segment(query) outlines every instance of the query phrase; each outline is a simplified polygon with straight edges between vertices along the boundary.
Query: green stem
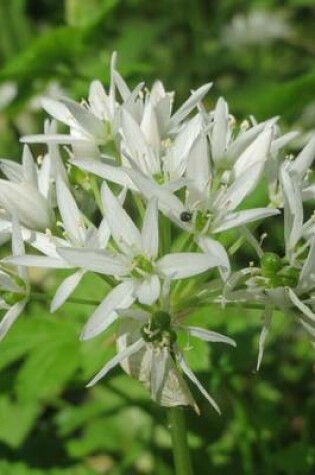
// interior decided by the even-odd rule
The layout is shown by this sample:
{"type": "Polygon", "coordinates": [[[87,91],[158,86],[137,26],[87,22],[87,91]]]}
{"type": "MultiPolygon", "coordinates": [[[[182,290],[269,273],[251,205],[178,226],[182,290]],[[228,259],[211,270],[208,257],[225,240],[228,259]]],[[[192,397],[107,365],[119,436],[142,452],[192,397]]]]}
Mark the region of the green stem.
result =
{"type": "Polygon", "coordinates": [[[161,249],[161,255],[169,253],[171,248],[171,231],[170,222],[168,218],[161,214],[159,220],[159,230],[161,249]]]}
{"type": "Polygon", "coordinates": [[[169,422],[169,426],[171,433],[173,450],[173,454],[175,466],[175,475],[193,475],[193,472],[188,444],[186,426],[183,408],[176,406],[178,407],[173,407],[168,410],[169,422]]]}
{"type": "MultiPolygon", "coordinates": [[[[85,299],[81,298],[71,297],[64,303],[71,303],[83,305],[89,305],[93,306],[101,304],[99,300],[85,299]]],[[[53,297],[44,293],[38,292],[31,292],[31,296],[30,296],[32,300],[43,301],[47,302],[48,301],[52,300],[53,297]]]]}

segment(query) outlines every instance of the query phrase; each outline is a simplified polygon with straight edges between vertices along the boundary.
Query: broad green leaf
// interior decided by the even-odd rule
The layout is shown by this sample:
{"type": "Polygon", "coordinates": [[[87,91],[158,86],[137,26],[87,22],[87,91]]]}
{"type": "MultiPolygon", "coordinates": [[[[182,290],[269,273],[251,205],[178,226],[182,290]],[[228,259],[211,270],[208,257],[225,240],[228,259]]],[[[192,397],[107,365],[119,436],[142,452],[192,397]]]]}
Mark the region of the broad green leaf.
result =
{"type": "Polygon", "coordinates": [[[259,86],[255,82],[255,85],[247,85],[245,89],[239,88],[236,92],[231,94],[231,104],[246,114],[253,113],[259,120],[280,114],[284,118],[292,120],[297,120],[301,113],[304,107],[314,100],[314,96],[313,92],[315,88],[315,70],[313,69],[308,72],[303,74],[297,78],[285,81],[275,84],[265,82],[259,86]]]}
{"type": "Polygon", "coordinates": [[[12,462],[6,461],[0,461],[0,473],[4,475],[97,475],[97,472],[91,469],[80,466],[74,466],[67,468],[61,468],[41,469],[35,468],[27,465],[23,463],[12,462]]]}
{"type": "Polygon", "coordinates": [[[101,17],[105,17],[119,2],[119,0],[89,0],[89,2],[83,2],[80,0],[65,0],[65,13],[66,19],[68,24],[74,26],[86,26],[97,21],[101,17]]]}
{"type": "Polygon", "coordinates": [[[79,367],[80,358],[80,344],[77,336],[75,332],[69,331],[69,327],[65,325],[60,325],[58,331],[52,332],[46,340],[38,343],[38,347],[34,350],[26,360],[17,376],[16,385],[16,392],[19,397],[24,400],[49,399],[62,392],[65,385],[75,374],[79,367]]]}
{"type": "MultiPolygon", "coordinates": [[[[5,395],[0,397],[0,440],[13,448],[17,448],[22,444],[29,433],[32,429],[35,422],[41,410],[41,409],[38,403],[33,401],[26,402],[17,401],[13,401],[7,396],[5,395]]],[[[0,469],[0,473],[3,473],[0,469]]]]}
{"type": "Polygon", "coordinates": [[[137,441],[149,439],[150,433],[149,416],[139,409],[135,407],[130,407],[108,415],[91,420],[89,424],[85,427],[82,437],[70,440],[67,445],[69,452],[72,457],[83,457],[93,453],[108,451],[121,451],[127,454],[131,450],[136,449],[137,441]]]}

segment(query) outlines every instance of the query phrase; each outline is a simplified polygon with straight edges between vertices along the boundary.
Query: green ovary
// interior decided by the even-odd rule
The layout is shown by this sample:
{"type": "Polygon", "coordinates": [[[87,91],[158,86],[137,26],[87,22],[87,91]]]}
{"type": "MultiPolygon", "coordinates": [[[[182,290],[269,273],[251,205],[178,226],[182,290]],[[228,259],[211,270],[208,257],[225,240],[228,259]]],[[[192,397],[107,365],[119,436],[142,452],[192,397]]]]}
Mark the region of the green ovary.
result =
{"type": "Polygon", "coordinates": [[[159,184],[159,185],[163,185],[165,181],[165,178],[163,174],[162,173],[158,173],[153,176],[155,182],[159,184]]]}
{"type": "Polygon", "coordinates": [[[261,275],[267,283],[267,288],[288,287],[294,288],[297,285],[299,276],[299,270],[291,266],[286,262],[284,258],[280,258],[277,254],[273,253],[265,253],[261,259],[261,275]]]}
{"type": "Polygon", "coordinates": [[[146,274],[152,274],[154,270],[154,268],[152,262],[145,256],[143,255],[139,255],[134,258],[133,263],[133,268],[131,272],[131,276],[134,278],[142,278],[146,274]]]}
{"type": "Polygon", "coordinates": [[[142,327],[141,332],[143,339],[148,342],[153,343],[158,346],[166,346],[170,348],[177,338],[176,332],[171,328],[171,316],[166,312],[162,311],[158,311],[153,313],[151,319],[142,327]]]}

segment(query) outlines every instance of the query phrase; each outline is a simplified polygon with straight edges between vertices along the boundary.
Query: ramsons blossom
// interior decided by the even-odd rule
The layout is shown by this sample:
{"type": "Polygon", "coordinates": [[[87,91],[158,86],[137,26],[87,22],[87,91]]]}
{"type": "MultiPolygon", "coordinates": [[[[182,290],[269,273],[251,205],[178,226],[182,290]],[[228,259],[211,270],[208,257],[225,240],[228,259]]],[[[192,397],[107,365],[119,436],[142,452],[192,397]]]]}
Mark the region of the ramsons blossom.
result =
{"type": "Polygon", "coordinates": [[[161,81],[155,81],[149,90],[142,82],[132,90],[116,70],[116,57],[114,53],[110,67],[110,84],[107,91],[97,79],[91,83],[87,99],[79,103],[69,98],[43,99],[41,104],[54,120],[45,122],[43,134],[24,137],[22,142],[46,144],[46,153],[35,162],[28,144],[24,147],[22,165],[3,158],[0,162],[0,241],[5,247],[12,240],[12,253],[0,262],[0,307],[4,314],[0,324],[0,339],[4,336],[33,296],[26,268],[68,269],[69,274],[59,285],[50,306],[52,312],[70,300],[84,277],[93,272],[107,283],[103,296],[89,316],[81,334],[83,340],[91,339],[117,324],[117,353],[88,384],[94,385],[119,363],[126,373],[142,382],[148,389],[153,400],[164,406],[188,405],[199,411],[184,375],[193,383],[218,412],[218,406],[186,363],[185,347],[181,348],[177,337],[180,333],[212,343],[219,342],[235,346],[235,342],[227,336],[185,323],[184,318],[198,308],[211,304],[259,305],[263,312],[263,325],[259,341],[258,369],[261,363],[274,308],[294,316],[315,341],[315,217],[309,208],[315,195],[311,169],[315,154],[315,138],[311,140],[294,159],[284,155],[283,149],[297,136],[293,130],[281,135],[277,117],[258,123],[252,117],[238,125],[223,97],[218,99],[213,110],[207,110],[203,101],[212,83],[202,85],[174,110],[174,93],[166,91],[161,81]],[[276,249],[266,236],[264,225],[267,218],[283,221],[284,239],[282,250],[276,249]],[[258,256],[250,266],[241,267],[243,245],[252,247],[258,256]],[[261,205],[253,207],[248,201],[258,188],[266,192],[261,205]],[[59,121],[68,128],[66,133],[58,133],[59,121]],[[255,231],[259,224],[261,237],[255,231]]]}

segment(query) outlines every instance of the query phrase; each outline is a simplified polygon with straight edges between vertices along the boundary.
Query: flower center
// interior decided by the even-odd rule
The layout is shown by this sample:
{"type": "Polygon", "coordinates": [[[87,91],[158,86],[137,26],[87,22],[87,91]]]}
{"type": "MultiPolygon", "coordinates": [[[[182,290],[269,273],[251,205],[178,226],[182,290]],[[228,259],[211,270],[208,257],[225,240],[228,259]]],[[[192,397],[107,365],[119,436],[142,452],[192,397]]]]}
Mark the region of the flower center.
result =
{"type": "Polygon", "coordinates": [[[142,327],[141,332],[143,339],[147,342],[153,343],[155,346],[166,347],[170,348],[175,342],[177,338],[176,332],[171,328],[171,316],[167,312],[163,311],[158,311],[153,313],[149,321],[142,327]]]}
{"type": "Polygon", "coordinates": [[[156,173],[153,177],[156,183],[160,185],[163,185],[165,181],[165,177],[164,177],[163,173],[156,173]]]}
{"type": "Polygon", "coordinates": [[[285,258],[280,258],[277,254],[273,253],[265,253],[262,257],[260,262],[261,266],[261,275],[264,279],[266,283],[267,288],[286,287],[296,287],[298,282],[299,274],[299,270],[292,266],[287,263],[285,258]]]}
{"type": "Polygon", "coordinates": [[[154,270],[153,264],[146,256],[142,255],[137,255],[133,260],[133,267],[131,272],[131,276],[135,278],[141,278],[146,274],[152,274],[154,270]]]}

